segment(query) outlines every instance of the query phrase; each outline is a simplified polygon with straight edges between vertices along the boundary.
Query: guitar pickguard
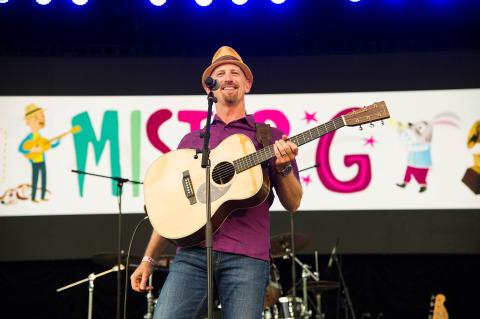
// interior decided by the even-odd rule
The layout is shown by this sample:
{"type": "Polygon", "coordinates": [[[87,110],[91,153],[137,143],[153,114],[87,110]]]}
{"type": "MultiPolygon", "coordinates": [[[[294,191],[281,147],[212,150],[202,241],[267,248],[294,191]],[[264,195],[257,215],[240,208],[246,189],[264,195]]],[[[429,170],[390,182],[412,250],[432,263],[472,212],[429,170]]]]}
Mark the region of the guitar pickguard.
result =
{"type": "MultiPolygon", "coordinates": [[[[210,187],[211,193],[211,202],[212,202],[220,198],[227,193],[231,186],[231,185],[221,187],[215,186],[212,182],[210,187]]],[[[203,204],[206,204],[206,184],[204,183],[198,187],[196,194],[197,200],[203,204]]]]}

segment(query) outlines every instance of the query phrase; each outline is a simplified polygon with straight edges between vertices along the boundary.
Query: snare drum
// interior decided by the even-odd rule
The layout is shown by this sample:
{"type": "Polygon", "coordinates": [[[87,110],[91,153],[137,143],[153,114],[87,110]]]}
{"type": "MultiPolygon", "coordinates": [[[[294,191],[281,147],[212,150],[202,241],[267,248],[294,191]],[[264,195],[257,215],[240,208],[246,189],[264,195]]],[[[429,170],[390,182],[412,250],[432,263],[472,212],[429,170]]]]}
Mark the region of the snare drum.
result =
{"type": "Polygon", "coordinates": [[[291,319],[300,318],[304,315],[305,309],[302,299],[298,297],[296,297],[296,305],[294,310],[293,297],[294,296],[285,296],[279,298],[278,305],[279,319],[291,319]]]}

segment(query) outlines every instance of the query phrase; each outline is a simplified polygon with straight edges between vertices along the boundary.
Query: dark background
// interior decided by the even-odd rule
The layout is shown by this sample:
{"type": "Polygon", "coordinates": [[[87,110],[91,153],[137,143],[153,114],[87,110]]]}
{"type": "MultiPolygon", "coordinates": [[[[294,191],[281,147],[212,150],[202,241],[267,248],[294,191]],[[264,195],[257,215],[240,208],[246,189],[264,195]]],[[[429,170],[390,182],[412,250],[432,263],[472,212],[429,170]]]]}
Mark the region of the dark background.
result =
{"type": "MultiPolygon", "coordinates": [[[[47,6],[39,6],[32,0],[0,4],[0,95],[180,95],[201,94],[200,77],[216,49],[223,44],[236,48],[255,74],[253,94],[281,93],[381,91],[480,88],[480,3],[473,0],[364,0],[356,4],[345,0],[287,1],[280,7],[266,0],[249,0],[246,5],[238,7],[229,1],[214,0],[210,7],[201,8],[192,1],[168,1],[166,6],[156,8],[145,1],[109,0],[91,1],[85,7],[77,7],[64,0],[58,0],[47,6]]],[[[383,318],[427,318],[430,295],[440,292],[446,293],[450,318],[475,318],[475,288],[479,285],[480,210],[398,211],[335,211],[301,212],[296,216],[296,230],[312,237],[301,259],[313,264],[310,252],[320,251],[321,275],[336,281],[336,270],[326,270],[328,255],[337,238],[341,240],[340,252],[343,256],[343,266],[358,316],[370,312],[373,319],[383,312],[383,318]]],[[[0,219],[0,316],[7,318],[86,318],[87,288],[86,284],[57,294],[54,289],[111,267],[91,261],[93,255],[116,250],[116,215],[79,216],[5,217],[0,219]]],[[[96,280],[94,318],[115,318],[115,275],[96,280]]],[[[145,310],[144,296],[129,293],[129,318],[141,318],[145,310]]],[[[135,224],[143,217],[140,212],[123,217],[123,246],[126,250],[135,224]]],[[[283,211],[272,214],[272,235],[289,231],[289,215],[283,211]]],[[[337,294],[334,290],[324,295],[326,318],[343,317],[343,313],[337,310],[337,294]]],[[[146,224],[140,230],[133,244],[134,254],[141,256],[150,230],[146,224]]],[[[290,286],[289,260],[276,260],[281,272],[281,280],[286,292],[290,286]]],[[[158,287],[163,281],[165,273],[155,276],[158,287]]]]}

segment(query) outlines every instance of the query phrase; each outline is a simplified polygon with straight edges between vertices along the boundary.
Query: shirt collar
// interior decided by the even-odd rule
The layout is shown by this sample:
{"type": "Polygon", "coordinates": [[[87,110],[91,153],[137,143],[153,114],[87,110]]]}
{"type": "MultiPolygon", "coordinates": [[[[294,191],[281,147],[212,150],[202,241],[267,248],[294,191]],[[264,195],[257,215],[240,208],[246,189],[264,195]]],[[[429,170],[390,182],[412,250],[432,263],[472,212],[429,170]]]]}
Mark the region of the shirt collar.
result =
{"type": "MultiPolygon", "coordinates": [[[[253,115],[246,115],[246,116],[235,121],[233,122],[242,122],[246,123],[253,128],[255,128],[255,120],[253,115]]],[[[212,124],[216,122],[219,122],[224,123],[220,117],[219,118],[217,114],[215,114],[213,119],[212,124]]]]}

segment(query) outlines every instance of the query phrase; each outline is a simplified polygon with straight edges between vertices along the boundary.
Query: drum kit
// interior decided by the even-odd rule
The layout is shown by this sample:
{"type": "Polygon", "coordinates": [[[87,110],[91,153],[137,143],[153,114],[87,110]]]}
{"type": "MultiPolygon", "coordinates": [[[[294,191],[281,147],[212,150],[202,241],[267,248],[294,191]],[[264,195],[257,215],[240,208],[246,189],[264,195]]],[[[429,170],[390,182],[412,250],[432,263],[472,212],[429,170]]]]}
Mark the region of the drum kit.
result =
{"type": "MultiPolygon", "coordinates": [[[[310,271],[312,267],[302,261],[294,255],[293,251],[299,251],[305,248],[310,240],[308,235],[297,233],[292,236],[291,233],[285,233],[276,235],[271,238],[271,254],[272,258],[276,258],[291,259],[293,264],[297,264],[302,270],[302,277],[301,284],[303,297],[296,297],[296,288],[300,283],[293,285],[286,295],[282,296],[283,292],[279,281],[280,277],[274,261],[272,264],[270,275],[270,281],[265,291],[263,319],[294,319],[298,318],[305,319],[312,318],[313,311],[309,309],[309,300],[308,293],[315,295],[315,318],[323,319],[323,314],[321,308],[321,294],[327,291],[339,288],[339,282],[320,280],[318,265],[318,253],[315,254],[315,271],[310,271]]],[[[292,277],[292,283],[296,281],[294,274],[292,277]]]]}
{"type": "MultiPolygon", "coordinates": [[[[315,271],[311,270],[311,266],[299,260],[291,251],[299,251],[303,249],[309,244],[310,238],[306,234],[297,233],[292,237],[290,233],[284,233],[271,237],[271,252],[272,260],[277,258],[290,259],[302,269],[302,279],[284,295],[280,281],[280,273],[273,260],[271,264],[270,279],[265,291],[264,302],[264,310],[262,314],[262,319],[323,319],[321,307],[321,294],[327,291],[339,288],[339,282],[320,280],[318,268],[318,255],[315,253],[315,271]],[[315,317],[313,317],[313,311],[309,309],[309,293],[315,296],[315,317]],[[302,286],[302,298],[296,295],[296,286],[302,286]],[[295,245],[292,250],[292,241],[295,245]]],[[[60,288],[56,290],[59,292],[86,282],[89,282],[88,319],[92,318],[94,283],[95,279],[116,271],[123,271],[127,262],[126,255],[122,254],[120,268],[117,264],[118,255],[114,253],[103,253],[95,255],[91,259],[95,264],[107,266],[116,265],[111,268],[97,274],[92,273],[83,279],[60,288]]],[[[154,272],[168,272],[170,264],[174,256],[168,255],[160,258],[148,280],[152,286],[154,272]]],[[[147,310],[142,319],[152,319],[155,306],[157,300],[151,290],[146,294],[147,310]]],[[[138,267],[142,258],[137,256],[129,256],[128,268],[134,269],[138,267]]],[[[292,277],[292,282],[296,281],[292,277]]]]}

